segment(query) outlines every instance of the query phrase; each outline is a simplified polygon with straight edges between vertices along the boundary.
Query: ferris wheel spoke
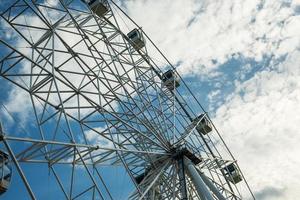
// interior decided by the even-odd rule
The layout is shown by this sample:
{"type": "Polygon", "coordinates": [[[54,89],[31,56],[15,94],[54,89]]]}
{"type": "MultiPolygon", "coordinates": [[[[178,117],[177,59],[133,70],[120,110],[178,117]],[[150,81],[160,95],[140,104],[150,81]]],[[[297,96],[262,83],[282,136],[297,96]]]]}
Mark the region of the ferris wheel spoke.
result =
{"type": "Polygon", "coordinates": [[[161,180],[161,183],[159,187],[160,189],[160,194],[162,197],[163,198],[169,199],[173,199],[173,195],[176,195],[174,196],[178,198],[176,199],[180,199],[178,189],[178,185],[174,187],[172,184],[172,179],[171,181],[168,177],[164,176],[163,176],[161,180]],[[176,188],[177,192],[173,193],[170,192],[174,189],[176,188]]]}
{"type": "MultiPolygon", "coordinates": [[[[172,188],[174,188],[173,183],[174,179],[173,181],[174,176],[173,178],[174,165],[173,165],[167,170],[166,170],[161,179],[161,183],[159,187],[159,193],[158,195],[167,199],[175,199],[175,197],[173,195],[176,193],[173,193],[172,188]]],[[[176,182],[176,178],[175,176],[175,180],[176,182]]]]}
{"type": "Polygon", "coordinates": [[[159,166],[155,167],[157,168],[153,170],[148,172],[147,173],[140,184],[138,186],[142,192],[142,194],[139,194],[139,193],[135,191],[128,199],[143,199],[147,196],[146,195],[150,196],[149,191],[152,190],[154,190],[150,192],[154,192],[155,186],[155,185],[159,179],[165,172],[166,168],[169,167],[170,162],[171,161],[167,160],[159,166]]]}
{"type": "Polygon", "coordinates": [[[177,167],[175,163],[173,163],[172,168],[172,173],[170,173],[170,185],[171,185],[170,189],[169,193],[170,191],[169,197],[170,195],[170,199],[176,199],[177,196],[178,198],[178,189],[177,191],[178,186],[179,182],[178,184],[177,173],[178,175],[177,171],[177,167]]]}
{"type": "Polygon", "coordinates": [[[144,193],[139,197],[139,200],[143,199],[148,192],[152,189],[153,189],[152,192],[155,192],[154,185],[155,184],[156,184],[160,177],[164,172],[164,171],[168,165],[170,163],[166,163],[165,166],[164,166],[158,171],[158,175],[157,172],[154,174],[157,174],[150,183],[147,183],[148,187],[144,189],[144,193]]]}
{"type": "MultiPolygon", "coordinates": [[[[92,130],[96,132],[98,132],[98,134],[103,136],[104,138],[108,139],[107,136],[103,135],[103,133],[97,131],[90,127],[85,124],[84,123],[85,126],[90,128],[90,130],[92,130]]],[[[75,118],[72,119],[77,120],[75,118]]]]}
{"type": "MultiPolygon", "coordinates": [[[[78,158],[80,157],[86,161],[90,161],[90,157],[88,157],[88,154],[92,154],[92,159],[99,159],[107,154],[111,154],[114,152],[123,152],[128,155],[142,155],[140,156],[149,155],[168,155],[167,153],[161,152],[139,151],[135,150],[123,149],[118,149],[106,147],[102,147],[89,145],[70,143],[59,142],[53,141],[39,140],[27,138],[23,138],[7,136],[5,134],[4,138],[5,140],[15,142],[24,142],[31,143],[31,145],[16,155],[19,161],[24,162],[28,160],[31,161],[35,159],[41,159],[41,161],[45,160],[51,164],[55,164],[60,162],[65,163],[74,156],[76,157],[75,163],[80,165],[81,159],[78,158]],[[43,150],[46,146],[51,147],[52,150],[44,151],[43,150]],[[78,149],[78,153],[74,153],[74,148],[78,149]]],[[[86,164],[92,164],[91,162],[86,164]]]]}

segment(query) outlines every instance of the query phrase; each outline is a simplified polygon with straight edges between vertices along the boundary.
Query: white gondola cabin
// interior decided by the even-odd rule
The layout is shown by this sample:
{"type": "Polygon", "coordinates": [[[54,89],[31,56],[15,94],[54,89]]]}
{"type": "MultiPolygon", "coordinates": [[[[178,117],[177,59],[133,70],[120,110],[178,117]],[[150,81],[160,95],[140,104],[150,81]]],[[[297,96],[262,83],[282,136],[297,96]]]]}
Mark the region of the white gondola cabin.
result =
{"type": "Polygon", "coordinates": [[[139,50],[145,46],[145,43],[144,38],[141,32],[141,31],[136,28],[134,29],[127,34],[128,37],[132,43],[133,47],[137,50],[139,50]]]}
{"type": "Polygon", "coordinates": [[[179,77],[173,72],[175,71],[169,70],[168,71],[164,73],[162,77],[163,85],[164,86],[166,86],[169,90],[173,90],[178,87],[180,86],[180,81],[179,77]]]}
{"type": "Polygon", "coordinates": [[[105,0],[90,0],[88,4],[90,7],[90,8],[97,16],[102,17],[106,14],[109,10],[108,2],[105,0]]]}
{"type": "Polygon", "coordinates": [[[193,124],[196,125],[196,129],[197,131],[203,133],[201,134],[205,135],[210,132],[212,131],[212,126],[210,122],[205,115],[206,114],[202,114],[200,115],[193,120],[193,124]]]}
{"type": "Polygon", "coordinates": [[[11,179],[12,174],[12,170],[10,165],[9,164],[8,154],[3,151],[0,150],[0,195],[6,192],[9,187],[11,179]]]}
{"type": "Polygon", "coordinates": [[[239,170],[235,164],[233,163],[230,164],[223,168],[223,169],[225,173],[226,179],[235,184],[240,182],[241,180],[242,182],[242,177],[239,170]]]}

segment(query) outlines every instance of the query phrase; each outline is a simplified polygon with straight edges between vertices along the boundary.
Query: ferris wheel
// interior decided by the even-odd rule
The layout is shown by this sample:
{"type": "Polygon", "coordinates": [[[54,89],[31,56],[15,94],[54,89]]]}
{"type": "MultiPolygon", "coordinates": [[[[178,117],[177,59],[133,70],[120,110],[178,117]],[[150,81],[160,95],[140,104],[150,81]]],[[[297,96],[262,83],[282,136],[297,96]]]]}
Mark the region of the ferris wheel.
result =
{"type": "Polygon", "coordinates": [[[24,92],[24,107],[28,107],[27,124],[21,126],[10,111],[2,104],[4,109],[12,119],[14,125],[23,128],[8,128],[4,119],[0,130],[1,145],[0,158],[0,191],[1,195],[16,195],[23,187],[25,199],[173,199],[225,200],[255,199],[236,161],[218,131],[198,100],[172,65],[147,35],[113,0],[93,0],[89,1],[71,0],[44,1],[36,0],[17,0],[6,4],[1,11],[1,25],[6,33],[0,36],[0,81],[19,92],[24,92]]]}

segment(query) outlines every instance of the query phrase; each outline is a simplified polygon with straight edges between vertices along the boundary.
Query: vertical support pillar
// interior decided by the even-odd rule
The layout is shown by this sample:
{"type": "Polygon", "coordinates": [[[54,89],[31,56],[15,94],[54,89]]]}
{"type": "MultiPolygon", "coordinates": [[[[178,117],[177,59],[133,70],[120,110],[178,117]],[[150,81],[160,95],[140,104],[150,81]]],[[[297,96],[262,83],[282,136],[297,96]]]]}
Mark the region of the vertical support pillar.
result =
{"type": "Polygon", "coordinates": [[[188,158],[184,157],[183,160],[184,160],[184,164],[191,179],[196,188],[198,194],[201,199],[202,200],[214,200],[214,199],[212,195],[208,189],[206,185],[197,171],[194,165],[188,158]]]}
{"type": "Polygon", "coordinates": [[[182,198],[182,200],[188,200],[187,190],[186,186],[185,171],[184,159],[182,158],[178,160],[179,174],[178,172],[179,178],[180,186],[182,198]]]}
{"type": "Polygon", "coordinates": [[[215,195],[219,200],[226,200],[225,198],[215,186],[203,173],[199,172],[199,173],[201,177],[204,182],[215,195]]]}

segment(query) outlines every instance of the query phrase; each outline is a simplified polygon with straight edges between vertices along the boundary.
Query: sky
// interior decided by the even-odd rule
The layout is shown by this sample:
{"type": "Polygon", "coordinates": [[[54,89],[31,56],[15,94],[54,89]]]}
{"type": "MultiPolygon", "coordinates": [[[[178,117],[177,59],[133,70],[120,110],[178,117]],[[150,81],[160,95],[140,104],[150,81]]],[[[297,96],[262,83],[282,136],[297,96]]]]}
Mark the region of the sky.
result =
{"type": "MultiPolygon", "coordinates": [[[[166,56],[174,65],[206,109],[232,152],[235,156],[257,199],[266,200],[295,200],[300,194],[300,183],[299,160],[300,148],[298,142],[300,138],[299,128],[300,120],[300,62],[300,0],[294,0],[178,0],[125,0],[118,3],[123,7],[125,12],[135,20],[158,46],[166,56]]],[[[20,114],[19,119],[25,121],[28,116],[27,107],[21,106],[24,102],[19,100],[18,95],[22,96],[21,92],[1,84],[0,89],[8,96],[3,97],[7,107],[12,112],[20,114]]]]}

